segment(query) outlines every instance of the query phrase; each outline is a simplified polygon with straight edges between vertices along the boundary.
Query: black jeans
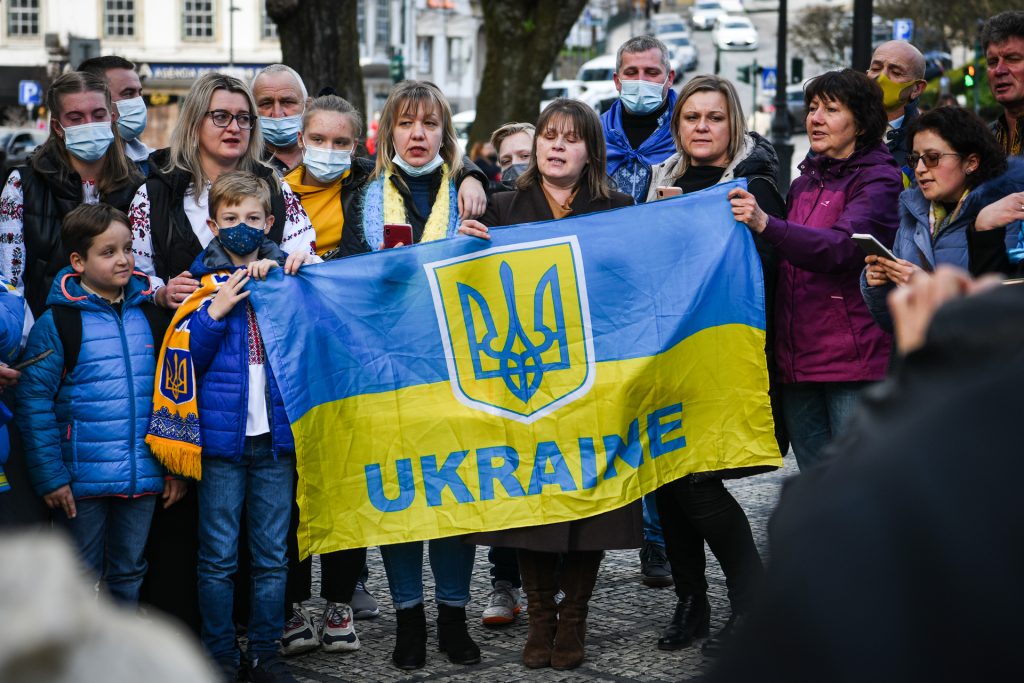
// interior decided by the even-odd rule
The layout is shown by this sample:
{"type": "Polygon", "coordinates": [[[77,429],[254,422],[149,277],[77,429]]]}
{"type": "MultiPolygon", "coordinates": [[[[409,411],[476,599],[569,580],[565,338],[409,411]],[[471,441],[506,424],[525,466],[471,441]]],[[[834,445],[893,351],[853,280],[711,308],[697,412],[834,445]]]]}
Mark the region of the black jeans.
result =
{"type": "Polygon", "coordinates": [[[488,560],[491,564],[490,572],[492,587],[500,580],[508,581],[515,588],[522,587],[516,548],[492,547],[488,551],[488,560]]]}
{"type": "MultiPolygon", "coordinates": [[[[321,597],[331,602],[350,604],[357,582],[360,578],[366,563],[366,548],[359,548],[333,552],[320,555],[321,569],[321,597]]],[[[299,517],[299,509],[293,497],[291,522],[288,537],[288,577],[286,587],[286,614],[290,614],[291,603],[300,603],[310,598],[312,589],[312,557],[298,561],[297,532],[299,517]]]]}
{"type": "Polygon", "coordinates": [[[660,487],[656,493],[666,548],[678,599],[707,592],[704,545],[705,539],[721,565],[726,579],[730,602],[734,613],[743,613],[749,609],[753,594],[763,572],[762,564],[753,539],[749,523],[743,510],[718,478],[695,481],[691,475],[660,487]]]}

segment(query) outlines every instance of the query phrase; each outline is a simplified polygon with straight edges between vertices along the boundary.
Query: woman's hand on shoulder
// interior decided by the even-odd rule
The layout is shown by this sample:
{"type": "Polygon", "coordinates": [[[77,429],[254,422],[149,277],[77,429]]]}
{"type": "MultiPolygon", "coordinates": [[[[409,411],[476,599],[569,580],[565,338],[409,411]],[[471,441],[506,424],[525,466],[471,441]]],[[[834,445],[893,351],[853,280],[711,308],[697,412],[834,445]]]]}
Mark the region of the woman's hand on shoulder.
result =
{"type": "Polygon", "coordinates": [[[975,231],[982,232],[1004,227],[1013,222],[1024,219],[1024,192],[1016,192],[984,207],[978,214],[975,220],[974,227],[975,231]]]}
{"type": "Polygon", "coordinates": [[[760,208],[754,195],[747,191],[740,188],[734,188],[728,195],[735,220],[745,224],[755,233],[760,234],[767,227],[768,215],[760,208]]]}
{"type": "Polygon", "coordinates": [[[487,227],[478,221],[474,220],[463,220],[458,229],[459,233],[483,239],[490,240],[491,238],[487,227]]]}
{"type": "Polygon", "coordinates": [[[478,179],[470,176],[464,179],[461,184],[458,191],[458,205],[459,215],[465,219],[474,219],[480,217],[486,209],[487,205],[487,197],[483,186],[478,179]]]}

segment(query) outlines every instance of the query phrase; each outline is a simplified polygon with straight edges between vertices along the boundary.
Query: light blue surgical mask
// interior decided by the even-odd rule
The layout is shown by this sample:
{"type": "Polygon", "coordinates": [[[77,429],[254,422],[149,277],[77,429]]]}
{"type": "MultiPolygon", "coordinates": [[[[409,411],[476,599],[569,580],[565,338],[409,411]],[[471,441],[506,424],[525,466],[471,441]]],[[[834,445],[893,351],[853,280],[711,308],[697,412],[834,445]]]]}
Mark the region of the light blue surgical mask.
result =
{"type": "Polygon", "coordinates": [[[82,161],[89,163],[94,162],[103,157],[115,137],[111,121],[101,121],[73,126],[63,127],[65,135],[65,145],[69,153],[82,161]]]}
{"type": "Polygon", "coordinates": [[[260,116],[260,122],[264,137],[267,143],[277,148],[287,148],[297,144],[298,136],[302,128],[302,114],[280,118],[275,118],[260,116]]]}
{"type": "Polygon", "coordinates": [[[397,153],[392,157],[392,162],[408,175],[413,177],[417,177],[429,174],[433,172],[443,164],[443,159],[439,153],[430,161],[424,165],[419,167],[415,167],[409,164],[397,153]]]}
{"type": "Polygon", "coordinates": [[[306,169],[313,177],[322,182],[332,182],[345,173],[351,167],[351,150],[334,150],[312,147],[306,147],[303,154],[303,163],[306,169]]]}
{"type": "Polygon", "coordinates": [[[223,247],[236,255],[245,256],[252,253],[258,249],[262,243],[265,236],[264,229],[251,226],[245,223],[240,223],[230,227],[220,227],[217,238],[223,247]]]}
{"type": "Polygon", "coordinates": [[[134,98],[122,100],[115,103],[119,116],[117,123],[118,129],[123,139],[127,142],[137,139],[145,129],[147,124],[147,108],[142,96],[134,98]]]}
{"type": "Polygon", "coordinates": [[[665,82],[657,83],[639,79],[635,80],[620,80],[621,86],[620,99],[624,107],[631,113],[638,115],[648,114],[657,110],[664,101],[664,90],[665,82]]]}

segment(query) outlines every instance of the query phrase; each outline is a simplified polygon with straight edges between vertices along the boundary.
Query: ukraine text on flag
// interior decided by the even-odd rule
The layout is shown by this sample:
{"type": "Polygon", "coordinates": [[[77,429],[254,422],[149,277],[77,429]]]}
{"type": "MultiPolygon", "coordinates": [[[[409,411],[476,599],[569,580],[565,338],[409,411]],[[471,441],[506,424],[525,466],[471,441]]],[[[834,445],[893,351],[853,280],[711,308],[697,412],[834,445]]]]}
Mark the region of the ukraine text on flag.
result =
{"type": "Polygon", "coordinates": [[[464,237],[359,256],[304,268],[297,277],[272,276],[267,282],[250,285],[272,367],[282,389],[296,440],[299,473],[300,549],[303,554],[579,519],[619,507],[670,481],[694,472],[780,465],[767,392],[764,289],[759,258],[748,230],[733,220],[726,195],[741,180],[680,198],[573,218],[493,230],[491,242],[464,237]]]}

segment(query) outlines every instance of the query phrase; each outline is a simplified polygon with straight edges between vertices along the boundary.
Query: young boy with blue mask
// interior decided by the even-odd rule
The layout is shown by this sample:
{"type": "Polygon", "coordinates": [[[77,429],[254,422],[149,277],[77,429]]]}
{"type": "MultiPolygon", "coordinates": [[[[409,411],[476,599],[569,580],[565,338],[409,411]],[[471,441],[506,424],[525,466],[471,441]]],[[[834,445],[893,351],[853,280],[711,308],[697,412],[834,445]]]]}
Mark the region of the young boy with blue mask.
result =
{"type": "Polygon", "coordinates": [[[82,205],[67,214],[61,230],[61,241],[70,254],[70,265],[59,272],[48,295],[47,310],[32,329],[23,358],[32,359],[51,352],[23,370],[17,388],[16,419],[22,436],[29,477],[33,486],[72,537],[84,561],[116,600],[136,604],[146,566],[143,553],[158,495],[168,507],[183,496],[185,483],[169,477],[144,443],[156,368],[154,350],[154,313],[143,310],[151,306],[149,278],[134,271],[132,239],[126,214],[107,204],[82,205]]]}
{"type": "Polygon", "coordinates": [[[293,275],[308,257],[300,253],[288,256],[266,236],[273,224],[269,187],[251,172],[222,173],[209,190],[209,226],[215,237],[189,270],[202,284],[178,309],[163,347],[148,441],[170,470],[198,479],[199,539],[198,576],[202,642],[228,680],[235,680],[241,665],[232,615],[241,515],[245,507],[251,557],[252,600],[248,622],[247,666],[250,681],[295,681],[278,654],[277,640],[283,630],[287,569],[286,552],[295,467],[294,442],[283,399],[263,346],[260,325],[245,288],[251,278],[263,280],[271,269],[281,266],[293,275]]]}

